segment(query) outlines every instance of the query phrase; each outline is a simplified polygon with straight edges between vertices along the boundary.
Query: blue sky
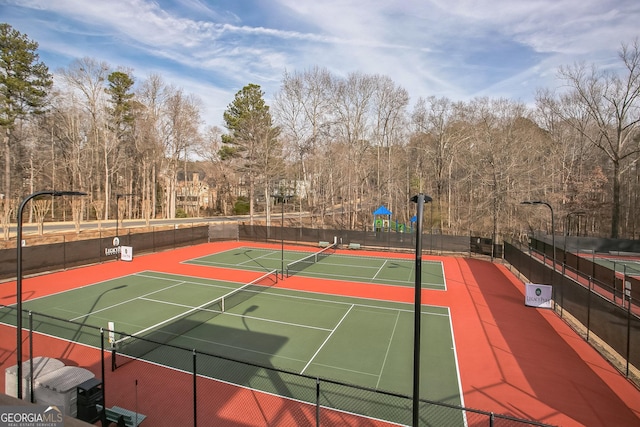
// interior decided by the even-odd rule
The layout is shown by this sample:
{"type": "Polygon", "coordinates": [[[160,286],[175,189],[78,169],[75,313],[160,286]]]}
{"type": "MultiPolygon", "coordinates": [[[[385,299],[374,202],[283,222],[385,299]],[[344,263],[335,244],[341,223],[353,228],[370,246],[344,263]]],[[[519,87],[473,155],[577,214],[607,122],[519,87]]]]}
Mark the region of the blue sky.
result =
{"type": "Polygon", "coordinates": [[[640,1],[634,0],[190,0],[0,0],[0,19],[39,43],[40,57],[54,73],[79,58],[90,57],[116,67],[132,68],[136,80],[142,80],[152,73],[160,74],[166,82],[201,97],[205,109],[202,117],[208,124],[221,125],[223,112],[238,90],[250,82],[260,85],[266,93],[267,102],[278,91],[283,72],[300,72],[315,66],[325,67],[335,76],[345,76],[351,72],[386,75],[409,92],[413,103],[418,97],[444,96],[454,100],[467,100],[477,96],[500,97],[531,103],[538,88],[557,89],[561,83],[556,79],[557,67],[581,61],[607,68],[619,67],[618,51],[623,43],[630,43],[640,35],[640,1]]]}

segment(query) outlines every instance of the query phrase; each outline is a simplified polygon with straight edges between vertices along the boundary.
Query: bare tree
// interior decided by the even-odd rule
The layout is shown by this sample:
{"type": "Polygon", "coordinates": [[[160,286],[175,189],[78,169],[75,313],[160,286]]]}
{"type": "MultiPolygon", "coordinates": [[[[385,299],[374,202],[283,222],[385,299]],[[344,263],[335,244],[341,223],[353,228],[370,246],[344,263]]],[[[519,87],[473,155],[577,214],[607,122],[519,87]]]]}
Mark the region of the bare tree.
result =
{"type": "Polygon", "coordinates": [[[374,119],[372,140],[376,146],[376,165],[377,175],[376,180],[378,189],[377,196],[378,203],[386,203],[391,212],[395,210],[395,200],[392,181],[394,175],[392,167],[395,161],[392,151],[394,147],[400,147],[404,144],[407,126],[407,108],[409,101],[409,94],[404,88],[397,86],[388,76],[375,76],[375,91],[373,96],[372,107],[374,119]],[[383,172],[382,167],[386,166],[383,172]],[[381,153],[382,149],[386,153],[381,153]]]}
{"type": "Polygon", "coordinates": [[[224,215],[228,215],[231,211],[233,203],[233,187],[235,183],[235,173],[228,163],[221,161],[220,156],[220,152],[222,145],[221,138],[223,133],[222,129],[216,126],[210,126],[205,131],[199,143],[194,148],[195,153],[206,161],[208,168],[208,175],[210,179],[210,184],[215,187],[216,200],[212,202],[216,209],[224,215]]]}
{"type": "Polygon", "coordinates": [[[16,203],[15,199],[5,199],[0,200],[0,206],[2,206],[2,210],[0,212],[0,220],[2,225],[3,233],[3,238],[5,241],[9,240],[10,232],[10,228],[11,218],[13,214],[16,209],[16,203]]]}
{"type": "Polygon", "coordinates": [[[153,74],[141,83],[137,93],[137,100],[141,103],[140,111],[137,116],[134,140],[136,150],[140,158],[141,167],[139,173],[142,180],[141,185],[142,206],[147,206],[149,210],[145,215],[149,215],[149,219],[156,217],[156,208],[157,202],[155,189],[158,183],[158,170],[162,170],[165,160],[162,142],[162,109],[168,94],[168,90],[160,75],[153,74]]]}
{"type": "MultiPolygon", "coordinates": [[[[564,209],[565,213],[587,209],[588,196],[579,192],[580,183],[591,178],[588,174],[592,167],[600,161],[599,154],[589,149],[593,146],[584,135],[589,131],[591,119],[575,94],[566,94],[557,98],[548,90],[539,90],[536,96],[536,121],[541,128],[545,130],[553,143],[551,147],[551,159],[557,159],[554,167],[558,167],[558,176],[556,181],[562,187],[554,191],[561,192],[560,206],[564,209]]],[[[535,192],[533,187],[528,191],[535,192]]]]}
{"type": "MultiPolygon", "coordinates": [[[[346,156],[335,158],[335,160],[340,159],[346,172],[345,193],[347,204],[349,208],[349,228],[353,229],[357,225],[359,209],[356,209],[359,203],[364,201],[364,187],[369,175],[372,171],[364,160],[371,147],[371,118],[370,114],[372,98],[375,90],[374,79],[370,76],[359,73],[352,73],[346,79],[335,82],[333,106],[336,118],[335,123],[336,136],[340,144],[344,144],[346,156]]],[[[361,206],[366,209],[372,209],[373,205],[361,206]]]]}
{"type": "Polygon", "coordinates": [[[90,187],[89,180],[94,176],[92,172],[92,147],[87,143],[90,131],[90,122],[85,114],[79,106],[80,102],[74,93],[70,91],[58,91],[52,101],[53,107],[47,116],[45,125],[50,141],[51,146],[44,150],[51,153],[49,158],[51,171],[51,181],[53,187],[60,186],[73,189],[85,189],[90,187]]]}
{"type": "Polygon", "coordinates": [[[43,225],[44,219],[51,208],[51,199],[37,199],[32,203],[35,214],[38,232],[39,235],[43,235],[43,225]]]}
{"type": "Polygon", "coordinates": [[[605,153],[612,165],[612,194],[611,237],[616,239],[619,235],[621,216],[621,178],[623,171],[621,167],[623,160],[640,152],[640,140],[638,130],[640,122],[640,45],[637,38],[631,45],[623,44],[618,54],[623,64],[623,73],[616,73],[607,69],[598,69],[594,64],[590,67],[582,63],[560,68],[559,75],[579,101],[593,123],[588,129],[578,129],[594,146],[605,153]]]}
{"type": "Polygon", "coordinates": [[[199,131],[200,119],[200,100],[192,95],[186,95],[181,89],[172,89],[167,96],[162,111],[162,129],[161,138],[164,150],[163,154],[167,159],[167,166],[165,176],[165,186],[166,190],[165,213],[165,218],[175,218],[176,212],[176,202],[178,175],[181,160],[186,160],[192,147],[197,144],[200,137],[199,131]]]}
{"type": "MultiPolygon", "coordinates": [[[[456,104],[446,98],[429,97],[426,99],[420,98],[415,105],[412,118],[416,131],[423,134],[421,150],[428,154],[428,158],[432,167],[434,176],[435,198],[436,205],[441,212],[444,204],[445,188],[447,197],[446,201],[449,208],[447,215],[448,226],[451,226],[451,219],[452,177],[455,154],[457,147],[469,138],[468,128],[461,125],[461,104],[456,104]]],[[[437,215],[440,219],[440,228],[444,227],[443,215],[437,215]]]]}
{"type": "MultiPolygon", "coordinates": [[[[291,153],[291,157],[287,159],[293,164],[297,164],[295,175],[300,181],[309,184],[308,191],[304,191],[304,195],[311,198],[306,204],[316,206],[318,193],[314,185],[318,182],[311,177],[317,176],[318,170],[312,166],[319,163],[308,163],[320,153],[318,151],[326,138],[331,121],[330,108],[332,84],[332,77],[326,68],[314,67],[299,73],[285,73],[280,90],[276,95],[273,113],[275,121],[280,125],[282,139],[286,145],[286,152],[291,153]]],[[[300,210],[304,206],[300,202],[300,210]]]]}
{"type": "Polygon", "coordinates": [[[474,99],[468,106],[470,123],[468,129],[470,133],[467,148],[462,154],[467,161],[467,169],[473,184],[470,188],[469,203],[474,209],[468,213],[470,222],[475,225],[482,224],[482,228],[491,230],[494,239],[501,234],[502,228],[509,229],[509,216],[513,215],[513,210],[523,196],[522,189],[522,178],[535,173],[531,166],[535,164],[528,156],[531,152],[530,147],[537,143],[531,134],[537,127],[529,118],[530,113],[523,104],[517,103],[504,99],[494,100],[486,98],[474,99]]]}
{"type": "Polygon", "coordinates": [[[80,226],[82,219],[82,214],[84,207],[85,202],[84,198],[80,197],[81,198],[73,198],[70,200],[72,211],[72,217],[74,222],[76,233],[80,233],[80,226]]]}
{"type": "Polygon", "coordinates": [[[92,198],[91,205],[94,209],[98,224],[98,229],[101,229],[101,225],[103,216],[103,214],[105,207],[105,203],[103,199],[96,198],[92,198]]]}
{"type": "Polygon", "coordinates": [[[110,165],[108,161],[109,153],[117,142],[115,138],[106,132],[107,128],[105,120],[106,104],[105,83],[110,69],[106,62],[100,62],[91,58],[83,58],[75,61],[66,69],[61,71],[63,79],[70,89],[78,93],[80,97],[76,98],[89,116],[87,128],[85,133],[88,143],[83,149],[88,149],[91,153],[90,168],[86,169],[88,183],[92,185],[91,192],[96,195],[96,199],[103,199],[102,194],[104,194],[105,207],[104,212],[104,219],[108,219],[109,215],[110,165]]]}

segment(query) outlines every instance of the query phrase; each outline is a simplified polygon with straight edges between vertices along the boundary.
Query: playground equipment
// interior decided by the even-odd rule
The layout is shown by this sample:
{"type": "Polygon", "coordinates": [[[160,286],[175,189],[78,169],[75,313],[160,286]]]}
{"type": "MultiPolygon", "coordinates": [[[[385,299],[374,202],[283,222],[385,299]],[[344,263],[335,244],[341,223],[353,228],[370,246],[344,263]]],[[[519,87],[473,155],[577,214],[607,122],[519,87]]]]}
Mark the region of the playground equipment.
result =
{"type": "Polygon", "coordinates": [[[411,224],[408,228],[405,223],[400,223],[391,219],[392,215],[392,212],[382,205],[373,212],[373,231],[380,232],[386,232],[393,231],[403,233],[408,233],[413,231],[413,227],[411,224]]]}

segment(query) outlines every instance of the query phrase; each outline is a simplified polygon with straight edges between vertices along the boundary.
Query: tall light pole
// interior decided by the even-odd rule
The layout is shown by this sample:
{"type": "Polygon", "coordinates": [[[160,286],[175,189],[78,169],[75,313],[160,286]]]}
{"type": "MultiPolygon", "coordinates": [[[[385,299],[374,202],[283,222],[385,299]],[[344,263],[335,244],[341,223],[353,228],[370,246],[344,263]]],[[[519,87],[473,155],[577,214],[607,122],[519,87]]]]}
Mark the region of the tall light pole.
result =
{"type": "Polygon", "coordinates": [[[284,265],[284,206],[285,196],[282,190],[282,188],[280,192],[281,198],[281,227],[280,231],[281,235],[281,277],[284,279],[285,270],[284,265]]]}
{"type": "Polygon", "coordinates": [[[416,240],[415,283],[414,312],[414,355],[413,378],[413,426],[417,427],[419,424],[419,409],[420,353],[421,319],[421,286],[422,242],[422,229],[424,204],[433,201],[430,196],[421,193],[411,198],[411,201],[417,204],[416,225],[416,240]]]}
{"type": "Polygon", "coordinates": [[[24,198],[19,207],[17,214],[17,268],[16,277],[17,319],[16,323],[17,335],[17,346],[16,350],[17,356],[17,376],[18,382],[17,398],[22,400],[22,224],[23,212],[26,205],[30,200],[42,195],[49,195],[54,197],[65,196],[79,196],[86,195],[86,193],[74,191],[65,191],[45,190],[33,193],[24,198]]]}

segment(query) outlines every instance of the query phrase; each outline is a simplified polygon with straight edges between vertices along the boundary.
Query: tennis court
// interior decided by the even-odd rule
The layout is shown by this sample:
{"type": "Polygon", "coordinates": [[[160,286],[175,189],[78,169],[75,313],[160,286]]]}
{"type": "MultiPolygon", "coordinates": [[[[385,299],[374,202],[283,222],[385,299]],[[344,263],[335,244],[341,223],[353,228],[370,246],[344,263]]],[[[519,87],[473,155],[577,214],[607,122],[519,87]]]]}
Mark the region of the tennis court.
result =
{"type": "MultiPolygon", "coordinates": [[[[334,379],[374,389],[410,395],[412,383],[413,308],[412,304],[326,295],[264,285],[275,283],[275,272],[262,276],[252,284],[246,284],[150,271],[133,274],[25,302],[25,309],[108,329],[108,322],[114,322],[117,366],[123,366],[134,357],[177,369],[191,361],[178,359],[172,345],[316,377],[334,379]],[[147,338],[169,345],[151,344],[147,338]]],[[[458,405],[462,404],[458,370],[449,307],[423,306],[421,398],[458,405]]],[[[225,369],[224,365],[207,367],[206,375],[244,386],[275,393],[299,400],[305,400],[304,393],[293,384],[285,386],[257,378],[261,375],[225,369]]],[[[85,339],[72,329],[41,323],[35,327],[40,332],[81,342],[85,339]]],[[[383,408],[378,404],[363,405],[361,400],[343,410],[375,418],[383,408]]],[[[466,425],[461,413],[458,425],[466,425]]]]}
{"type": "MultiPolygon", "coordinates": [[[[186,261],[185,263],[216,267],[242,269],[265,272],[275,269],[283,270],[288,276],[295,275],[327,279],[339,280],[377,284],[413,287],[415,283],[415,261],[406,259],[376,257],[372,256],[352,256],[340,253],[334,253],[331,248],[327,248],[320,252],[315,253],[296,251],[246,247],[241,247],[225,251],[186,261]]],[[[422,287],[426,289],[446,290],[446,285],[442,263],[438,261],[422,261],[422,287]]]]}
{"type": "Polygon", "coordinates": [[[614,271],[625,274],[629,276],[640,276],[640,258],[627,256],[628,257],[610,255],[606,257],[599,255],[600,256],[591,257],[585,256],[585,258],[594,260],[596,263],[614,271]]]}

